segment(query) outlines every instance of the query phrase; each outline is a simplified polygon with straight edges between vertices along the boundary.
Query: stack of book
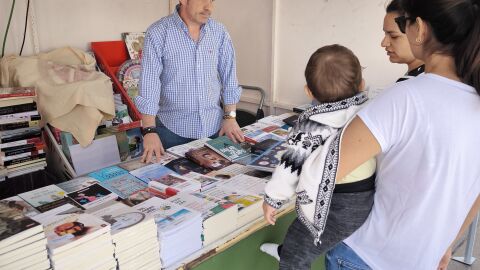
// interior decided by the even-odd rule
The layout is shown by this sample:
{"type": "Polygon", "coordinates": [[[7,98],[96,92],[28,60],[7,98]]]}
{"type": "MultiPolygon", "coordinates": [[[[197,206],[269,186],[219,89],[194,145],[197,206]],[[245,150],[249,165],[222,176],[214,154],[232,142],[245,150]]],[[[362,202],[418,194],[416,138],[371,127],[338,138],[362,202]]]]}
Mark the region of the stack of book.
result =
{"type": "Polygon", "coordinates": [[[143,212],[119,202],[115,202],[92,213],[94,215],[111,224],[111,232],[114,245],[115,255],[119,269],[160,269],[160,263],[159,246],[157,238],[157,228],[153,218],[143,212]]]}
{"type": "Polygon", "coordinates": [[[34,88],[26,87],[10,87],[8,88],[0,88],[0,178],[13,177],[36,171],[43,170],[46,166],[44,149],[45,145],[41,136],[41,130],[39,126],[40,116],[35,102],[36,92],[34,88]]]}
{"type": "Polygon", "coordinates": [[[185,193],[180,193],[175,196],[167,200],[178,205],[201,213],[203,221],[203,245],[206,246],[213,243],[232,232],[236,229],[236,221],[238,217],[238,209],[235,203],[225,200],[216,198],[200,193],[193,193],[189,194],[185,193]]]}
{"type": "Polygon", "coordinates": [[[51,263],[52,269],[101,269],[110,270],[116,268],[116,262],[113,255],[114,251],[110,229],[110,225],[102,220],[90,214],[82,214],[75,213],[71,214],[47,215],[40,219],[37,215],[36,220],[40,222],[44,227],[47,240],[48,253],[51,263]]]}
{"type": "Polygon", "coordinates": [[[202,218],[200,213],[184,208],[162,199],[154,197],[134,207],[137,210],[150,216],[153,216],[158,229],[158,238],[160,245],[160,257],[163,268],[168,268],[178,261],[200,249],[202,245],[201,237],[202,233],[202,218]]]}
{"type": "Polygon", "coordinates": [[[0,269],[12,270],[17,269],[33,269],[44,270],[50,268],[50,263],[48,259],[47,248],[46,249],[47,242],[43,228],[41,224],[31,219],[24,214],[26,210],[22,204],[17,204],[17,201],[22,201],[18,197],[0,201],[0,218],[2,226],[0,226],[0,269]]]}

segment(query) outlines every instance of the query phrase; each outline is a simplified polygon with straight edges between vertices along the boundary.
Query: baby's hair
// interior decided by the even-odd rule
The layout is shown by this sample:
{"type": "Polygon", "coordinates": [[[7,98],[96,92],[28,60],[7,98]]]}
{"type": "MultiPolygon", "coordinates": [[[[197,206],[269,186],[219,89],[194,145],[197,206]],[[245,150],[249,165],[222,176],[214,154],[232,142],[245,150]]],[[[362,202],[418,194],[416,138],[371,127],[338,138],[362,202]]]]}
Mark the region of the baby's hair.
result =
{"type": "Polygon", "coordinates": [[[350,49],[337,44],[322,47],[312,54],[307,64],[305,71],[305,76],[308,87],[317,101],[322,103],[329,102],[334,102],[354,96],[360,91],[359,87],[362,81],[362,68],[358,59],[350,49]]]}

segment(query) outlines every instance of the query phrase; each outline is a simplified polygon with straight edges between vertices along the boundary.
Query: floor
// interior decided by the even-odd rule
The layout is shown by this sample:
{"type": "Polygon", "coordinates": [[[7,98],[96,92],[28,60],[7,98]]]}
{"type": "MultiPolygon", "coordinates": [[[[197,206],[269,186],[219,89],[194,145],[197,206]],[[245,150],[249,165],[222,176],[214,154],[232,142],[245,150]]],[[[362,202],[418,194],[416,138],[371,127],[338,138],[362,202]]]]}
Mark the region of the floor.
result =
{"type": "MultiPolygon", "coordinates": [[[[476,239],[475,244],[473,248],[473,257],[476,258],[476,259],[472,266],[469,266],[456,261],[452,260],[449,265],[448,270],[480,270],[480,222],[479,222],[477,230],[476,239]]],[[[463,257],[464,255],[466,244],[466,239],[463,239],[457,243],[457,247],[454,251],[454,257],[463,257]]]]}

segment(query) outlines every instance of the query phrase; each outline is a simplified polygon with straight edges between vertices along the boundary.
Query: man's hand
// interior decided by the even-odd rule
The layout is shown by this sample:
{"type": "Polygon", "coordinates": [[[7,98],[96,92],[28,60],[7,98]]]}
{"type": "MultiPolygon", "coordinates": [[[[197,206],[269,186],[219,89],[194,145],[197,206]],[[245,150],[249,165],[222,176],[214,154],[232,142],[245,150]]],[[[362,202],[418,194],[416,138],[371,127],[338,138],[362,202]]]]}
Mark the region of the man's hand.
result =
{"type": "Polygon", "coordinates": [[[231,140],[235,143],[245,142],[244,141],[244,135],[235,119],[224,119],[222,125],[222,127],[219,133],[219,137],[225,135],[231,140]]]}
{"type": "Polygon", "coordinates": [[[276,213],[276,209],[264,202],[263,205],[263,207],[264,217],[267,222],[272,225],[275,225],[276,219],[275,215],[276,213]]]}
{"type": "Polygon", "coordinates": [[[449,262],[450,262],[452,255],[452,249],[453,248],[449,247],[446,252],[441,259],[438,266],[437,270],[447,270],[449,262]]]}
{"type": "Polygon", "coordinates": [[[149,133],[144,136],[143,140],[144,152],[141,161],[146,163],[150,163],[152,160],[154,154],[158,162],[160,160],[160,156],[164,154],[165,152],[163,146],[159,137],[157,133],[149,133]]]}

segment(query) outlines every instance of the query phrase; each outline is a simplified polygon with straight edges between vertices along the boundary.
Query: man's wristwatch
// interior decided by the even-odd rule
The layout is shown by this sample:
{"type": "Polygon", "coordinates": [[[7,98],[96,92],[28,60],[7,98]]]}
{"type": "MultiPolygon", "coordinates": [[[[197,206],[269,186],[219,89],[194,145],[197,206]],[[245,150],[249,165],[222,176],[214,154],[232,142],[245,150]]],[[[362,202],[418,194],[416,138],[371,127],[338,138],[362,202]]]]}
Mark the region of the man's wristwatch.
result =
{"type": "Polygon", "coordinates": [[[155,126],[152,126],[148,127],[144,127],[142,130],[142,135],[145,136],[147,134],[152,133],[156,133],[156,128],[155,126]]]}
{"type": "Polygon", "coordinates": [[[236,111],[228,111],[230,112],[225,112],[223,116],[223,119],[235,119],[236,117],[236,111]]]}

